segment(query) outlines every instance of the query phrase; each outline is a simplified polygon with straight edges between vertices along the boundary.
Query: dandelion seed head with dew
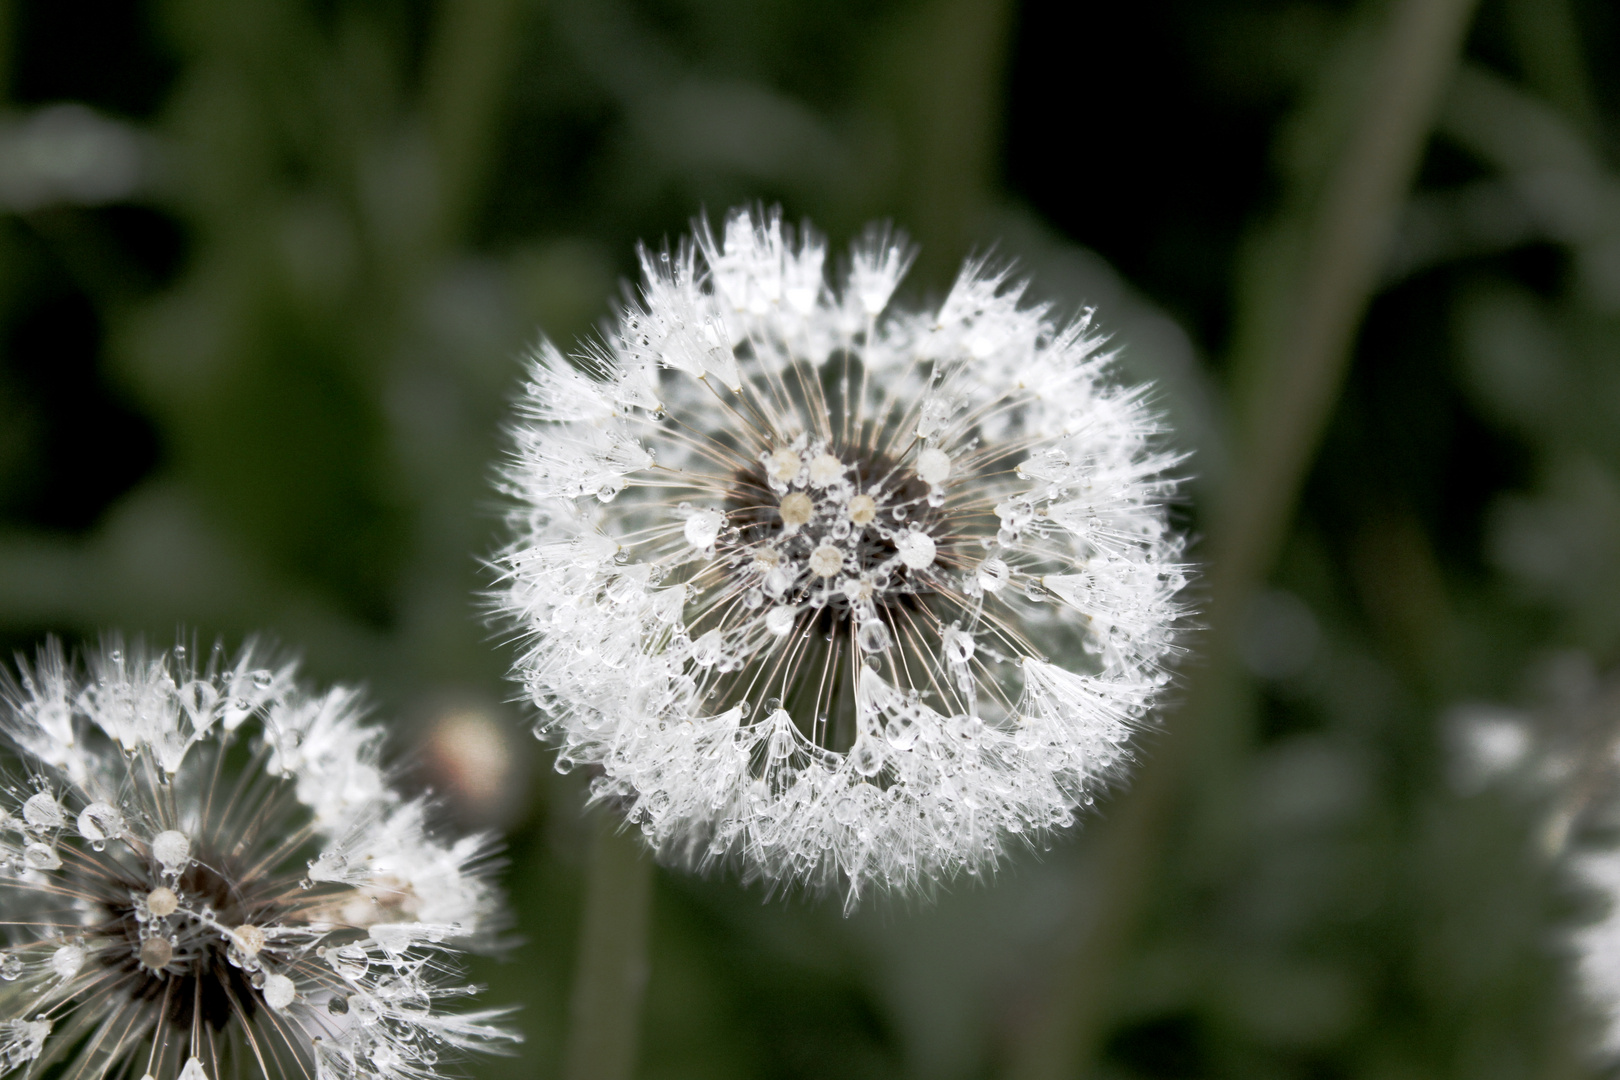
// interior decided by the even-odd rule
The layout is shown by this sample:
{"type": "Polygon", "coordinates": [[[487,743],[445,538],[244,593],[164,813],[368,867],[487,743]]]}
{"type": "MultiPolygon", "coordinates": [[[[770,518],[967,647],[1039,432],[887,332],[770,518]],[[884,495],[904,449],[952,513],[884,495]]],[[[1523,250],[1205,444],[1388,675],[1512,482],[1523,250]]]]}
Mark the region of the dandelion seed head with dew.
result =
{"type": "Polygon", "coordinates": [[[1129,740],[1167,681],[1185,576],[1182,541],[1165,521],[1175,463],[1143,391],[1113,382],[1110,354],[1087,318],[1060,326],[1006,275],[969,263],[937,311],[902,311],[889,302],[910,260],[904,244],[876,230],[854,248],[846,271],[829,285],[821,237],[785,226],[777,213],[732,212],[718,238],[705,227],[675,251],[642,254],[644,282],[605,342],[570,358],[545,343],[534,358],[502,486],[517,501],[496,604],[525,640],[514,673],[541,714],[536,734],[559,745],[558,768],[595,767],[594,795],[621,802],[661,857],[697,868],[734,863],[749,880],[843,890],[849,907],[870,890],[907,892],[995,866],[1009,845],[1066,824],[1127,761],[1129,740]]]}
{"type": "Polygon", "coordinates": [[[312,1080],[424,1080],[467,1052],[511,1041],[496,1012],[456,1012],[446,1005],[473,992],[456,978],[458,954],[487,936],[499,911],[485,836],[442,842],[429,829],[426,804],[394,794],[378,759],[381,729],[363,724],[357,694],[342,688],[315,694],[299,684],[291,664],[272,664],[251,645],[232,660],[217,646],[202,664],[183,646],[157,655],[111,642],[80,670],[54,641],[0,685],[0,738],[8,752],[0,782],[0,1074],[24,1067],[75,1080],[113,1076],[159,1080],[308,1077],[312,1080]]]}

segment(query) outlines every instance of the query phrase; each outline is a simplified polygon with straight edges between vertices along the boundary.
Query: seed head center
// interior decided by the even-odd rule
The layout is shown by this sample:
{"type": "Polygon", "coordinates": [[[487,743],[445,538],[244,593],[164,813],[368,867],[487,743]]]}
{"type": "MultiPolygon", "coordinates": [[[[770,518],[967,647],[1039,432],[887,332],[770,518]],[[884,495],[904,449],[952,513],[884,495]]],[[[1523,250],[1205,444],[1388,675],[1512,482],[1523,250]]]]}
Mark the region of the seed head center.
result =
{"type": "Polygon", "coordinates": [[[834,618],[851,618],[862,625],[879,618],[882,609],[930,587],[940,555],[946,549],[945,482],[951,474],[951,458],[939,448],[925,447],[899,460],[872,450],[841,456],[826,444],[802,440],[761,453],[755,467],[737,473],[725,513],[696,509],[686,521],[686,539],[736,569],[755,598],[747,603],[773,635],[783,636],[799,624],[797,613],[808,606],[834,618]]]}

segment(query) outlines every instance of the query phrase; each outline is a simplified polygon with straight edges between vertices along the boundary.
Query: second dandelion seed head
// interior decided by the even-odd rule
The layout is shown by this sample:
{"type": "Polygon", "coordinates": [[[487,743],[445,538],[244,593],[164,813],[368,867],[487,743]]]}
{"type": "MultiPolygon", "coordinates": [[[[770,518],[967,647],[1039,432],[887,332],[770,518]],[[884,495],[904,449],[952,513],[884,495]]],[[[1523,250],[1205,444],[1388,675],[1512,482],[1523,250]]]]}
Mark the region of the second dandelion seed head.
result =
{"type": "Polygon", "coordinates": [[[14,681],[0,673],[0,739],[12,766],[0,776],[0,998],[11,1015],[0,1024],[0,1073],[25,1064],[77,1076],[112,1073],[169,1080],[295,1074],[338,1080],[430,1080],[442,1058],[512,1040],[491,1013],[451,1013],[441,1000],[470,990],[447,979],[459,950],[480,940],[498,912],[483,837],[442,844],[427,828],[425,803],[392,792],[377,756],[380,730],[363,724],[353,691],[311,692],[297,683],[291,665],[263,666],[252,648],[230,663],[220,649],[199,665],[183,645],[166,654],[114,647],[92,656],[89,676],[51,644],[14,681]]]}

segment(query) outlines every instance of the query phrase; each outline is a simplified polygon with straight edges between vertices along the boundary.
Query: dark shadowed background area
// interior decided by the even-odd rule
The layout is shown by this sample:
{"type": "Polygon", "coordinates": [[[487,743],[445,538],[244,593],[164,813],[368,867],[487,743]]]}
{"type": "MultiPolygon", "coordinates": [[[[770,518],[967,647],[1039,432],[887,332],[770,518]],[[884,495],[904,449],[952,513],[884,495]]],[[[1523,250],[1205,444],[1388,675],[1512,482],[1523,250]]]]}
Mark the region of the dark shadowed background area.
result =
{"type": "MultiPolygon", "coordinates": [[[[234,643],[258,631],[301,653],[313,678],[366,683],[416,784],[434,787],[464,822],[506,830],[519,944],[476,969],[491,1001],[521,1004],[522,1055],[470,1066],[479,1078],[559,1073],[589,836],[577,780],[556,775],[502,676],[511,654],[477,612],[500,515],[489,481],[524,350],[542,335],[570,344],[610,314],[642,241],[679,236],[696,214],[761,199],[847,243],[869,219],[890,219],[922,245],[909,296],[939,296],[970,251],[1015,259],[1062,312],[1095,304],[1132,377],[1150,378],[1192,459],[1181,521],[1205,537],[1250,415],[1230,406],[1289,293],[1289,238],[1304,230],[1362,98],[1388,4],[1377,0],[1155,0],[1133,3],[984,0],[0,0],[0,647],[30,652],[50,632],[81,642],[116,627],[167,644],[180,626],[234,643]]],[[[1611,842],[1615,817],[1600,812],[1620,709],[1620,9],[1602,0],[1482,0],[1432,118],[1432,131],[1276,564],[1233,631],[1241,673],[1188,750],[1117,956],[1084,948],[1086,922],[1113,885],[1095,851],[1121,803],[984,885],[953,884],[930,903],[877,903],[862,912],[659,872],[638,1075],[663,1080],[1023,1077],[1030,1041],[1069,1023],[1064,985],[1097,987],[1071,1022],[1096,1036],[1054,1074],[1119,1078],[1494,1078],[1604,1075],[1593,1011],[1576,995],[1568,934],[1603,908],[1565,869],[1570,853],[1611,842]]]]}

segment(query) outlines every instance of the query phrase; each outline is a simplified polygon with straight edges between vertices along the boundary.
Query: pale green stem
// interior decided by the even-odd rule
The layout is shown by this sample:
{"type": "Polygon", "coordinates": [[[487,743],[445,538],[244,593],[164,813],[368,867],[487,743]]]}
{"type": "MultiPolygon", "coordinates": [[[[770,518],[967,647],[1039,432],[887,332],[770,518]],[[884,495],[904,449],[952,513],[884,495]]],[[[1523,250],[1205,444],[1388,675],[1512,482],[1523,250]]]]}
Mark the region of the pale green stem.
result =
{"type": "Polygon", "coordinates": [[[439,6],[433,38],[425,60],[423,105],[434,152],[439,214],[436,242],[443,247],[462,242],[484,194],[484,185],[498,158],[495,142],[507,81],[519,35],[514,32],[521,9],[518,0],[447,0],[439,6]]]}
{"type": "Polygon", "coordinates": [[[1100,842],[1094,869],[1102,893],[1095,908],[1079,914],[1079,953],[1059,967],[1047,1005],[1015,1052],[1007,1074],[1017,1080],[1072,1080],[1091,1071],[1115,979],[1158,867],[1187,756],[1198,725],[1232,698],[1241,678],[1232,661],[1239,620],[1279,553],[1304,479],[1347,371],[1355,333],[1379,278],[1396,217],[1407,195],[1476,0],[1397,0],[1387,18],[1354,127],[1311,219],[1305,258],[1284,310],[1292,313],[1246,411],[1238,460],[1212,528],[1210,596],[1199,647],[1203,660],[1190,671],[1185,703],[1147,760],[1100,842]]]}
{"type": "Polygon", "coordinates": [[[943,0],[926,9],[918,26],[913,54],[915,108],[906,196],[921,246],[919,277],[928,282],[949,281],[990,202],[1001,136],[1002,88],[1012,14],[1009,0],[943,0]]]}
{"type": "Polygon", "coordinates": [[[870,65],[874,86],[868,97],[888,109],[899,153],[892,172],[868,164],[863,180],[884,177],[881,189],[874,191],[879,213],[897,217],[920,247],[909,281],[931,289],[948,285],[990,206],[1001,137],[1002,87],[1013,10],[1010,0],[935,0],[898,6],[870,65]]]}
{"type": "Polygon", "coordinates": [[[593,823],[596,829],[588,868],[563,1070],[564,1080],[629,1080],[635,1072],[642,1003],[648,970],[647,946],[653,872],[652,863],[634,834],[619,832],[611,815],[599,813],[593,823]]]}
{"type": "Polygon", "coordinates": [[[16,46],[15,36],[16,18],[16,0],[0,0],[0,109],[4,109],[10,103],[11,83],[14,73],[13,59],[16,46]]]}

